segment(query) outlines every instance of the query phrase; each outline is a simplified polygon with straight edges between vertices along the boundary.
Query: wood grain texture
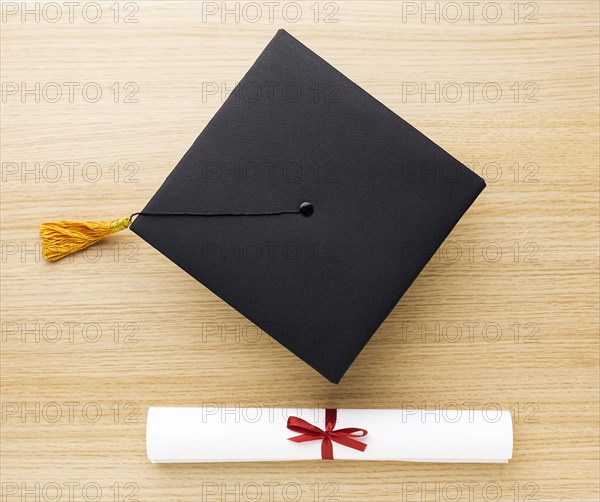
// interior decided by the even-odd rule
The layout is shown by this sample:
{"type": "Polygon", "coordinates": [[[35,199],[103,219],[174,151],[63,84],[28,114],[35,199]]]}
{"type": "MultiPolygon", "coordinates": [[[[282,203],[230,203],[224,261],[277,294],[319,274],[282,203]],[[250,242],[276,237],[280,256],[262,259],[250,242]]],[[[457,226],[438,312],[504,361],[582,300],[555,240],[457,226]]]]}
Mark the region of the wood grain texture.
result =
{"type": "Polygon", "coordinates": [[[29,490],[28,500],[211,501],[231,500],[384,501],[435,500],[598,500],[598,140],[598,1],[554,1],[498,2],[500,15],[483,1],[470,18],[464,2],[460,20],[450,2],[300,2],[301,16],[277,6],[272,23],[263,2],[261,18],[242,2],[239,17],[223,16],[221,2],[101,2],[101,20],[85,2],[74,8],[72,23],[65,5],[61,16],[37,3],[41,18],[22,14],[21,2],[4,4],[1,30],[2,128],[2,500],[16,500],[29,490]],[[486,179],[486,188],[337,387],[326,381],[133,234],[122,232],[91,251],[53,265],[42,262],[36,228],[43,220],[117,218],[142,208],[222,103],[218,88],[232,89],[279,27],[287,30],[486,179]],[[468,410],[469,406],[511,409],[515,415],[515,453],[509,465],[446,465],[373,462],[150,465],[145,456],[145,412],[149,405],[198,406],[209,403],[244,406],[420,407],[468,410]],[[439,19],[423,15],[423,10],[439,10],[439,19]]]}

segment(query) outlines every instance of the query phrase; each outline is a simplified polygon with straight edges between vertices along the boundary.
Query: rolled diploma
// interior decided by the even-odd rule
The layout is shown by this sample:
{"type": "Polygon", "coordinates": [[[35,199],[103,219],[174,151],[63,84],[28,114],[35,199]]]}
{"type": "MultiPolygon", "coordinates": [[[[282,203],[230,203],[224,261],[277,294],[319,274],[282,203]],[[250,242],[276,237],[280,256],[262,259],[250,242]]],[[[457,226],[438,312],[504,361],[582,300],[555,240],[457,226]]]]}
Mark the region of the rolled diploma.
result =
{"type": "MultiPolygon", "coordinates": [[[[148,459],[154,463],[277,461],[312,460],[321,458],[321,439],[297,444],[287,439],[298,434],[286,428],[288,416],[297,416],[321,429],[325,429],[325,410],[302,408],[237,408],[213,407],[152,407],[148,410],[146,439],[148,459]]],[[[431,462],[506,463],[512,456],[512,419],[509,411],[448,410],[338,409],[335,430],[350,427],[366,429],[369,433],[359,440],[369,445],[363,452],[333,442],[334,459],[339,460],[383,460],[431,462]]]]}

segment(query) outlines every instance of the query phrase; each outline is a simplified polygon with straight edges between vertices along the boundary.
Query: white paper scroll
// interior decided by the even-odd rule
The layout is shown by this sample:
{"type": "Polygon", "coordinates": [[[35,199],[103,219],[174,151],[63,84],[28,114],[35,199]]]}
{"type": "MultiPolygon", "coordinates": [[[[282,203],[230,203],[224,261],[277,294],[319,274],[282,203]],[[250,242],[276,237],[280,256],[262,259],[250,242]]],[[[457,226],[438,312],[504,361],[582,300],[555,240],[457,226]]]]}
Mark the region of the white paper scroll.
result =
{"type": "MultiPolygon", "coordinates": [[[[228,462],[308,460],[321,458],[321,439],[298,444],[287,439],[298,434],[286,428],[288,416],[297,416],[321,428],[325,429],[325,409],[269,408],[231,408],[215,406],[202,408],[168,407],[153,407],[148,410],[146,439],[148,458],[155,463],[192,462],[228,462]]],[[[364,453],[333,442],[334,459],[339,460],[387,460],[425,462],[506,463],[512,456],[512,422],[510,412],[466,410],[451,411],[364,409],[338,409],[336,429],[354,427],[366,429],[369,435],[359,439],[368,445],[364,453]]]]}

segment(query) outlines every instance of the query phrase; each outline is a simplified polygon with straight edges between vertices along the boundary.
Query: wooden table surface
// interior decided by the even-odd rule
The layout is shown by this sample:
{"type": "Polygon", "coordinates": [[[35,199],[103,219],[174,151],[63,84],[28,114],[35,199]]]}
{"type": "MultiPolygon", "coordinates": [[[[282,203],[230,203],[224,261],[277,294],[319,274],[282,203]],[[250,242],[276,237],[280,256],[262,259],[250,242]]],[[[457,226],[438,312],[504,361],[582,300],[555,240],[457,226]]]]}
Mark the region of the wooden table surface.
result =
{"type": "Polygon", "coordinates": [[[157,2],[3,3],[1,32],[2,94],[2,500],[248,501],[573,500],[598,500],[598,351],[598,122],[598,1],[479,2],[380,2],[312,1],[279,3],[157,2]],[[62,219],[113,219],[140,209],[153,194],[279,27],[287,30],[487,180],[488,187],[445,242],[339,384],[332,385],[132,233],[122,232],[95,248],[53,265],[41,260],[37,229],[40,221],[62,219]],[[514,457],[508,465],[477,465],[371,462],[151,465],[145,455],[145,412],[151,405],[210,406],[333,406],[354,408],[509,409],[514,413],[514,457]]]}

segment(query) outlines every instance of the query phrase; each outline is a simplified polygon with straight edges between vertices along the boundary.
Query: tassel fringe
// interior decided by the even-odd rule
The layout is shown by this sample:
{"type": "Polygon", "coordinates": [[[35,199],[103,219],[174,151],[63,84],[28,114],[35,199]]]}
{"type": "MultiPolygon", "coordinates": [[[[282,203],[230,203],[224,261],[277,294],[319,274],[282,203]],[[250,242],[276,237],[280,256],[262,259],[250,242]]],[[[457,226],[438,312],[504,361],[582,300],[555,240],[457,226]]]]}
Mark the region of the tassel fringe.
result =
{"type": "Polygon", "coordinates": [[[128,228],[131,223],[131,219],[128,217],[110,221],[102,221],[80,222],[73,221],[45,222],[40,225],[40,235],[42,239],[42,254],[45,260],[50,261],[56,261],[74,252],[85,249],[112,234],[128,228]]]}

